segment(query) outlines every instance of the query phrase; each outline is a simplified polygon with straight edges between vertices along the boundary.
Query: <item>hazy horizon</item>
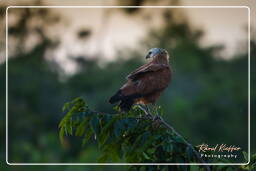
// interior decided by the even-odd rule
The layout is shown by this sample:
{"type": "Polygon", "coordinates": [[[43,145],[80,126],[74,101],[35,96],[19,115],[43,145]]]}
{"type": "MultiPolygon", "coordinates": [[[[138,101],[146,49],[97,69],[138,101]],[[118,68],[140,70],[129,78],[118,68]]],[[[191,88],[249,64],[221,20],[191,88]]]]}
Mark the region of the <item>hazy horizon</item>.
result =
{"type": "MultiPolygon", "coordinates": [[[[160,9],[156,8],[152,9],[147,8],[140,11],[140,13],[135,16],[128,15],[120,10],[112,10],[110,11],[106,8],[103,9],[99,8],[95,9],[83,8],[60,8],[51,10],[59,14],[64,20],[59,27],[49,29],[48,34],[52,36],[58,35],[61,38],[59,47],[53,51],[49,52],[46,57],[52,56],[62,64],[69,63],[70,68],[74,68],[67,59],[69,56],[85,56],[90,57],[99,56],[105,61],[114,60],[118,54],[117,52],[123,49],[134,49],[141,45],[141,41],[147,36],[149,31],[153,29],[159,29],[159,26],[162,21],[160,9]],[[86,29],[93,30],[88,38],[83,41],[77,39],[77,32],[82,29],[86,29]],[[150,15],[150,22],[144,19],[150,15]]],[[[232,8],[228,9],[224,8],[186,8],[181,10],[189,22],[193,29],[200,29],[205,32],[200,45],[204,47],[216,45],[223,45],[224,47],[220,54],[223,58],[228,59],[242,49],[247,49],[247,44],[248,38],[247,36],[248,8],[232,8]]],[[[64,1],[57,0],[53,1],[43,1],[43,5],[70,5],[70,1],[64,1]]],[[[77,1],[72,5],[93,5],[89,2],[77,1]]],[[[191,5],[190,1],[185,0],[180,1],[180,5],[191,5]]],[[[112,5],[117,1],[110,0],[101,5],[112,5]]],[[[226,1],[221,2],[223,3],[217,2],[218,5],[224,4],[225,6],[226,1]]],[[[95,4],[101,4],[102,1],[97,0],[95,4]]],[[[31,39],[30,42],[36,42],[36,39],[31,39]]],[[[211,5],[213,4],[208,2],[204,5],[211,5]]],[[[163,0],[160,4],[166,5],[163,0]]],[[[200,3],[200,1],[195,1],[195,3],[200,3]]],[[[34,43],[29,43],[28,47],[34,43]]]]}

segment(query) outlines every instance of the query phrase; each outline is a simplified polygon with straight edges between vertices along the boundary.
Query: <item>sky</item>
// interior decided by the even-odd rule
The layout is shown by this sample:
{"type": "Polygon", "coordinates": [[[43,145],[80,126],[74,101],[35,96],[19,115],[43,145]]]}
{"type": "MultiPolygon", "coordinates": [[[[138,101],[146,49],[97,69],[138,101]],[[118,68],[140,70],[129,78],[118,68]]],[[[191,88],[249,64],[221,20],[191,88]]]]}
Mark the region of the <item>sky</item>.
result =
{"type": "MultiPolygon", "coordinates": [[[[243,41],[247,41],[248,9],[244,8],[236,9],[201,9],[189,8],[184,10],[192,25],[196,28],[202,28],[206,33],[202,45],[207,46],[209,45],[222,43],[226,47],[222,53],[225,58],[228,58],[236,53],[236,50],[239,43],[243,41]]],[[[132,21],[126,16],[119,13],[118,15],[111,16],[111,20],[108,25],[109,29],[105,39],[102,43],[104,53],[107,58],[111,58],[115,55],[111,48],[123,48],[119,46],[119,42],[123,42],[122,46],[126,47],[129,46],[136,45],[137,41],[145,36],[148,25],[143,24],[140,18],[133,19],[132,21]],[[124,31],[126,36],[123,35],[124,31]],[[118,21],[118,23],[114,22],[118,21]]],[[[208,6],[214,5],[218,6],[225,5],[237,5],[235,6],[247,5],[254,10],[256,6],[256,2],[252,0],[194,0],[180,0],[181,5],[203,5],[208,6]]],[[[87,15],[85,10],[65,10],[65,15],[70,17],[73,22],[74,26],[83,25],[87,25],[87,20],[77,16],[87,15]]],[[[96,21],[100,21],[104,13],[98,12],[94,14],[90,10],[90,14],[96,21]]],[[[108,5],[114,2],[114,0],[107,1],[103,4],[101,0],[95,0],[96,5],[104,5],[108,5]]],[[[47,0],[50,4],[54,5],[58,4],[58,1],[53,1],[47,0]]],[[[90,54],[94,54],[97,50],[91,47],[90,54]]],[[[80,5],[85,3],[77,0],[75,5],[80,5]]],[[[252,13],[251,19],[256,18],[255,13],[252,13]]],[[[252,25],[256,25],[256,20],[252,20],[252,25]]],[[[68,1],[62,5],[71,5],[68,1]]],[[[166,4],[163,0],[159,5],[166,4]]],[[[89,21],[91,25],[95,22],[89,21]]],[[[156,9],[154,13],[158,13],[156,9]]],[[[98,37],[102,36],[100,33],[98,37]]],[[[90,45],[94,48],[96,46],[90,45]]]]}
{"type": "MultiPolygon", "coordinates": [[[[77,9],[73,10],[69,9],[62,13],[71,19],[73,24],[70,24],[70,29],[75,29],[79,27],[86,27],[93,28],[96,32],[89,46],[83,46],[88,48],[90,54],[96,53],[99,48],[93,45],[96,44],[100,41],[103,45],[103,50],[108,58],[112,58],[114,52],[111,48],[116,48],[120,49],[123,47],[128,47],[132,48],[137,45],[142,38],[147,35],[147,31],[151,28],[157,27],[157,22],[159,19],[157,18],[149,25],[143,22],[143,19],[139,17],[132,19],[121,12],[117,15],[113,14],[109,20],[107,26],[100,26],[102,20],[104,20],[104,10],[100,9],[85,9],[79,10],[77,9]],[[89,14],[96,20],[92,21],[84,19],[81,23],[80,15],[88,16],[89,14]],[[100,29],[100,28],[104,27],[104,36],[100,29]]],[[[216,44],[224,44],[226,48],[224,50],[223,55],[227,57],[234,55],[236,52],[237,46],[240,42],[247,41],[248,37],[247,33],[248,17],[248,9],[244,8],[232,9],[212,9],[193,8],[189,9],[183,9],[187,15],[191,24],[196,28],[204,29],[205,35],[201,45],[206,46],[216,44]]],[[[158,9],[148,9],[151,13],[153,12],[157,14],[158,9]]],[[[77,45],[77,52],[79,51],[79,47],[77,45]]]]}
{"type": "MultiPolygon", "coordinates": [[[[160,14],[158,9],[143,9],[142,14],[132,18],[120,10],[115,10],[108,13],[108,9],[96,9],[80,8],[81,9],[53,9],[66,18],[63,26],[57,31],[53,29],[51,34],[58,34],[61,38],[61,43],[58,49],[55,50],[48,53],[48,56],[54,56],[56,60],[64,64],[70,62],[67,58],[67,56],[101,56],[106,60],[114,60],[117,56],[117,50],[121,50],[125,48],[135,49],[139,45],[140,41],[145,37],[150,29],[157,28],[162,23],[158,16],[160,14]],[[78,40],[76,34],[78,30],[86,28],[93,30],[92,35],[85,41],[78,40]],[[149,13],[153,14],[153,18],[150,23],[146,23],[144,18],[149,13]],[[106,22],[106,15],[109,15],[108,19],[106,22]]],[[[223,44],[225,48],[222,53],[223,58],[228,59],[235,54],[237,49],[247,46],[246,42],[248,38],[247,28],[248,22],[248,8],[235,8],[229,9],[225,8],[185,8],[187,9],[182,9],[191,24],[194,28],[199,28],[205,30],[205,35],[201,43],[202,46],[208,46],[216,44],[223,44]]],[[[255,11],[256,4],[254,0],[185,0],[181,0],[179,5],[203,5],[208,6],[215,5],[219,6],[224,5],[244,5],[249,6],[251,10],[255,11]]],[[[115,0],[111,0],[101,1],[102,0],[89,1],[75,0],[77,1],[59,0],[44,0],[44,5],[111,5],[115,4],[115,0]]],[[[12,0],[8,1],[9,5],[14,5],[18,1],[12,0]]],[[[255,12],[251,14],[251,19],[256,18],[255,12]]],[[[158,5],[167,5],[165,0],[158,5]]],[[[252,25],[256,26],[255,20],[252,20],[252,25]]],[[[70,71],[75,70],[70,67],[69,66],[70,71]]]]}

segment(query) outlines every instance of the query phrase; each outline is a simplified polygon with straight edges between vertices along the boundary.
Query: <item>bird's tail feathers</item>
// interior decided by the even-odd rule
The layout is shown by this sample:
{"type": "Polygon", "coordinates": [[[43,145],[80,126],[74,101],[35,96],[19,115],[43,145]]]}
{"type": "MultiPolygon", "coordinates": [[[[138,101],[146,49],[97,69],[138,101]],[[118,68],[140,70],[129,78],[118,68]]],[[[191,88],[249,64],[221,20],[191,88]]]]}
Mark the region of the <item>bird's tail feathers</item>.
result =
{"type": "Polygon", "coordinates": [[[121,91],[122,90],[118,90],[116,94],[115,92],[115,96],[114,94],[109,100],[109,103],[113,104],[118,102],[121,101],[118,106],[119,106],[121,110],[125,112],[129,111],[134,103],[134,101],[137,97],[138,98],[142,96],[139,94],[135,94],[127,96],[124,96],[121,91]]]}
{"type": "Polygon", "coordinates": [[[141,95],[139,94],[132,94],[134,95],[126,96],[122,97],[121,100],[120,104],[119,105],[120,109],[125,112],[129,111],[137,98],[141,97],[141,95]]]}
{"type": "Polygon", "coordinates": [[[113,104],[121,100],[122,96],[121,91],[121,90],[118,91],[116,91],[118,92],[109,99],[109,103],[113,104]]]}
{"type": "Polygon", "coordinates": [[[132,99],[127,99],[129,100],[122,100],[119,105],[119,106],[121,110],[122,111],[126,112],[130,110],[134,102],[132,99]]]}

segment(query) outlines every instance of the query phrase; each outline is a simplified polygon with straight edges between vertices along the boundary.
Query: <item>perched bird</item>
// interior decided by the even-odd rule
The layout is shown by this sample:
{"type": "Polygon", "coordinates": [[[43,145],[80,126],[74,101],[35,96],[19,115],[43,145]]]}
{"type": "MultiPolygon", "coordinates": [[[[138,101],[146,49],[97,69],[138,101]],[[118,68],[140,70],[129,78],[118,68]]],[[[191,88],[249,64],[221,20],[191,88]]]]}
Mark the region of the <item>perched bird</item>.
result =
{"type": "Polygon", "coordinates": [[[143,65],[132,72],[126,77],[127,81],[110,99],[109,102],[112,104],[119,102],[119,106],[122,111],[129,111],[133,104],[137,104],[144,105],[151,104],[155,105],[157,100],[160,96],[166,87],[167,88],[171,80],[172,73],[171,68],[169,65],[169,57],[168,53],[165,49],[159,48],[153,48],[149,50],[147,56],[146,54],[146,59],[151,58],[153,59],[148,63],[143,65]]]}

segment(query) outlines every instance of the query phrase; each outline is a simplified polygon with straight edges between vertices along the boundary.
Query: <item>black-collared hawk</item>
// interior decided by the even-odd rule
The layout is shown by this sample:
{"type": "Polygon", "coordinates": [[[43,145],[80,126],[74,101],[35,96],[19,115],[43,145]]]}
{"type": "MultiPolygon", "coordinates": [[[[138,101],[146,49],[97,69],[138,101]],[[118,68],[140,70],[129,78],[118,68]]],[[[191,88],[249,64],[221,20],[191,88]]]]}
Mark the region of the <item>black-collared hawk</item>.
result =
{"type": "Polygon", "coordinates": [[[116,94],[111,97],[109,101],[112,104],[119,102],[119,106],[122,111],[129,111],[134,104],[144,104],[142,105],[152,104],[154,105],[161,94],[168,86],[171,80],[172,74],[171,68],[169,64],[169,57],[168,53],[165,49],[159,48],[151,48],[146,57],[146,59],[151,58],[153,59],[148,63],[143,65],[132,72],[126,77],[127,81],[116,93],[116,94]]]}

